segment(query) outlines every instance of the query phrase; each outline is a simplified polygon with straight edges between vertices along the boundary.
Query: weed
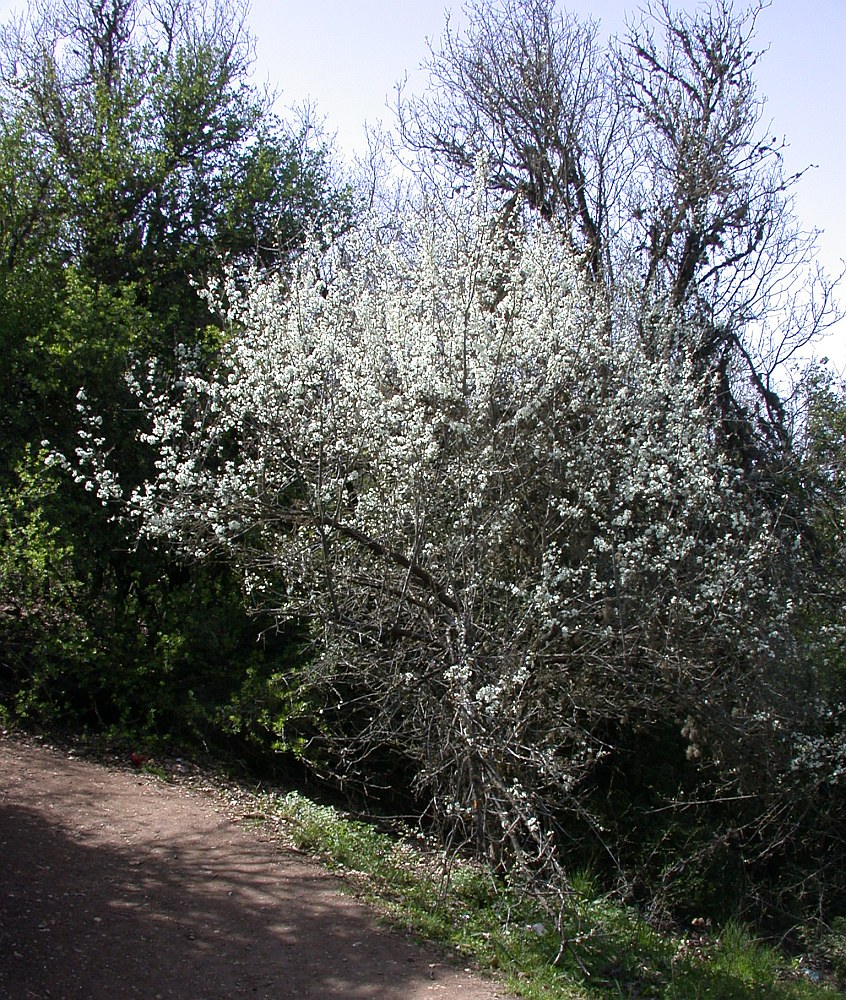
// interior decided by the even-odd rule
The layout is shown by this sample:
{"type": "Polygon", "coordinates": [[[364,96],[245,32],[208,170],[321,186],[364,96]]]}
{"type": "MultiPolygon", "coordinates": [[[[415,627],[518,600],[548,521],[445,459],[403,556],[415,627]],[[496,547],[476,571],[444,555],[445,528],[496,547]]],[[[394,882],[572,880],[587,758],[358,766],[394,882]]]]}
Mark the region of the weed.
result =
{"type": "Polygon", "coordinates": [[[296,846],[321,858],[397,925],[421,937],[447,945],[484,970],[499,970],[512,990],[528,1000],[649,1000],[843,1000],[843,995],[792,973],[789,963],[775,950],[759,942],[739,923],[729,922],[717,933],[701,926],[673,935],[660,932],[635,912],[599,894],[589,872],[577,872],[571,877],[572,896],[569,909],[559,929],[525,896],[479,863],[452,858],[409,837],[392,836],[293,792],[283,797],[268,797],[264,808],[282,822],[296,846]]]}

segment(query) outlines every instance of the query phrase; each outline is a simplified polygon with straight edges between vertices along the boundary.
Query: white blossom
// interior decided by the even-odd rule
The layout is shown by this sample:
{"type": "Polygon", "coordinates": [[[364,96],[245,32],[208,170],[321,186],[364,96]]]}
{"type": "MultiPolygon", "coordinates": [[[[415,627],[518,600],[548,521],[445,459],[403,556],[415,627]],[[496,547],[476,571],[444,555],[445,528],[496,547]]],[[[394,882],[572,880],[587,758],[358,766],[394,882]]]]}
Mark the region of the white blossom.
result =
{"type": "MultiPolygon", "coordinates": [[[[227,336],[216,371],[208,375],[186,354],[179,379],[167,386],[155,364],[128,379],[147,421],[140,438],[155,449],[155,476],[132,491],[126,506],[142,533],[174,543],[193,556],[222,551],[244,568],[245,590],[255,605],[320,621],[324,653],[310,667],[314,683],[343,684],[371,703],[360,738],[398,744],[419,762],[418,780],[457,822],[517,824],[544,858],[550,843],[536,807],[537,788],[557,788],[563,802],[608,751],[588,720],[705,711],[727,688],[747,690],[788,640],[791,617],[771,568],[779,540],[771,514],[749,500],[745,477],[719,449],[709,414],[710,376],[672,345],[678,316],[664,317],[667,351],[647,353],[628,308],[616,311],[587,283],[581,262],[545,227],[504,229],[479,199],[452,197],[444,211],[423,211],[402,221],[387,240],[377,219],[363,224],[324,251],[310,247],[294,276],[222,282],[205,293],[227,317],[227,336]],[[520,794],[506,776],[520,774],[520,794]]],[[[105,498],[119,495],[88,421],[78,454],[105,498]]],[[[691,761],[710,751],[692,714],[683,728],[691,761]]]]}

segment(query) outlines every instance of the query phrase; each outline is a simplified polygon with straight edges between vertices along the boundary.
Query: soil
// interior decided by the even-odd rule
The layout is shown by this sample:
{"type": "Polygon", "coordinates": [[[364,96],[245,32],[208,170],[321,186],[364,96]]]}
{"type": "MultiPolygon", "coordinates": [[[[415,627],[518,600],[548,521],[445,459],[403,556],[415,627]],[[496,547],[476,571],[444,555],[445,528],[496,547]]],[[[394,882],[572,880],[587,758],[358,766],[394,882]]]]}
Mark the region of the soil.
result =
{"type": "Polygon", "coordinates": [[[233,1000],[237,998],[347,998],[353,1000],[421,1000],[435,997],[489,1000],[506,995],[497,985],[379,925],[375,912],[338,889],[339,881],[316,864],[251,827],[242,810],[240,823],[218,790],[203,781],[167,783],[150,774],[82,759],[74,751],[0,734],[0,997],[16,1000],[119,1000],[139,997],[148,1000],[233,1000]]]}

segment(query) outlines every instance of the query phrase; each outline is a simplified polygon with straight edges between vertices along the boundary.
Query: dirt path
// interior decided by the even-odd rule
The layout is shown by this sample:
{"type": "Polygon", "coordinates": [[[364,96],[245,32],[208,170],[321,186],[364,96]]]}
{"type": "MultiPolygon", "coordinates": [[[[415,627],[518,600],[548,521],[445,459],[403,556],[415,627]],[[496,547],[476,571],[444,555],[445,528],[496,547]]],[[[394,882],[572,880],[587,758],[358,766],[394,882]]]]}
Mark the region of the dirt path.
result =
{"type": "Polygon", "coordinates": [[[505,996],[495,985],[450,966],[390,932],[377,928],[372,912],[337,890],[335,880],[318,867],[234,824],[214,799],[149,777],[80,760],[65,752],[0,737],[0,997],[16,1000],[116,1000],[139,997],[149,1000],[231,1000],[235,998],[371,998],[375,1000],[418,1000],[435,997],[486,1000],[505,996]]]}

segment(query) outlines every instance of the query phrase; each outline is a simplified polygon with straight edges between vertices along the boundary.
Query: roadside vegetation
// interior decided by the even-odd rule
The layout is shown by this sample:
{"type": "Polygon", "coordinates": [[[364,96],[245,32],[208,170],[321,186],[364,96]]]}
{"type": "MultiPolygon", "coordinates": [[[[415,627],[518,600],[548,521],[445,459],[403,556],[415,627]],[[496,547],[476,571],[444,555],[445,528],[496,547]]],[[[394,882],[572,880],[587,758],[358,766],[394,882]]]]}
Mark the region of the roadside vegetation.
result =
{"type": "Polygon", "coordinates": [[[534,899],[491,872],[490,866],[445,855],[435,842],[427,843],[410,831],[384,832],[371,822],[352,819],[335,809],[294,792],[261,795],[255,800],[253,816],[281,832],[287,841],[326,864],[352,892],[373,904],[391,924],[422,939],[439,943],[483,971],[496,972],[518,995],[534,1000],[587,1000],[624,997],[660,998],[664,1000],[821,1000],[846,996],[836,986],[845,981],[844,934],[833,931],[824,939],[806,940],[792,959],[773,944],[758,939],[752,929],[732,919],[717,927],[708,918],[692,918],[686,926],[656,926],[635,908],[624,906],[603,891],[589,873],[571,874],[571,897],[563,924],[556,929],[534,899]]]}

